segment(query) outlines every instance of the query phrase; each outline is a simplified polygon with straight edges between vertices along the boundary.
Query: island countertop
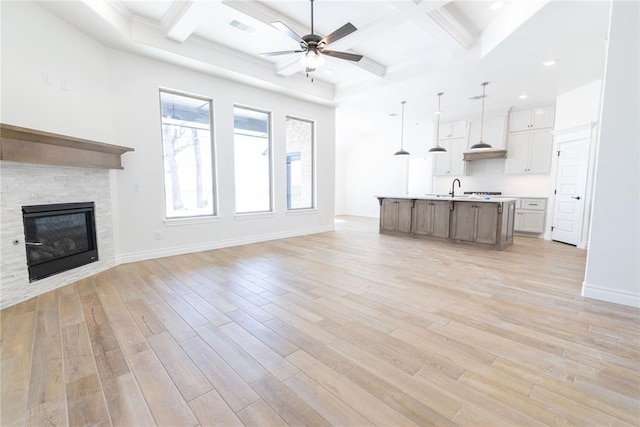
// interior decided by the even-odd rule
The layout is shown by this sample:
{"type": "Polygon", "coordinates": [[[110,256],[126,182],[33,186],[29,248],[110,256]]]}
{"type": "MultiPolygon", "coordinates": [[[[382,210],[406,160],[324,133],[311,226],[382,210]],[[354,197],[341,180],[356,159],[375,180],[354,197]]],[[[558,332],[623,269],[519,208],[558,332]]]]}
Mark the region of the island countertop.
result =
{"type": "Polygon", "coordinates": [[[434,194],[414,195],[410,194],[408,195],[402,195],[398,196],[394,195],[380,195],[375,197],[379,199],[395,199],[418,200],[436,200],[443,201],[466,202],[491,202],[493,203],[514,202],[518,200],[517,198],[509,197],[477,195],[478,196],[470,195],[464,195],[452,197],[449,195],[440,195],[434,194]]]}

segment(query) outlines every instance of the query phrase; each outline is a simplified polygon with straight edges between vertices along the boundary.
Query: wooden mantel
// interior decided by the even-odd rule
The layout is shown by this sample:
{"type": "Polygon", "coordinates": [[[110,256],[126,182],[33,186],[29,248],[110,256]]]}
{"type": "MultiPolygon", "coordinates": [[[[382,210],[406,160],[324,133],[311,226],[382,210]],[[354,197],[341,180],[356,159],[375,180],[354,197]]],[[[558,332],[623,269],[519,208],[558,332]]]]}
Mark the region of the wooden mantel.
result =
{"type": "Polygon", "coordinates": [[[121,160],[121,155],[135,149],[62,135],[26,128],[5,124],[0,124],[0,160],[29,163],[35,163],[55,165],[99,168],[122,169],[121,160]]]}

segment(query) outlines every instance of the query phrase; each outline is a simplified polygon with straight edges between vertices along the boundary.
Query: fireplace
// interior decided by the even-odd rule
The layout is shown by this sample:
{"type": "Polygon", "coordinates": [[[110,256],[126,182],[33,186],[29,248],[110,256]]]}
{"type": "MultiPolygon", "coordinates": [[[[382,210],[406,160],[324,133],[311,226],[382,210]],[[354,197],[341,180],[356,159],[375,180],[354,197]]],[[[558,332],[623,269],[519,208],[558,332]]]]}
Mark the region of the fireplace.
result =
{"type": "Polygon", "coordinates": [[[23,218],[29,280],[31,282],[93,262],[98,261],[98,255],[96,237],[94,202],[55,204],[22,207],[23,218]]]}

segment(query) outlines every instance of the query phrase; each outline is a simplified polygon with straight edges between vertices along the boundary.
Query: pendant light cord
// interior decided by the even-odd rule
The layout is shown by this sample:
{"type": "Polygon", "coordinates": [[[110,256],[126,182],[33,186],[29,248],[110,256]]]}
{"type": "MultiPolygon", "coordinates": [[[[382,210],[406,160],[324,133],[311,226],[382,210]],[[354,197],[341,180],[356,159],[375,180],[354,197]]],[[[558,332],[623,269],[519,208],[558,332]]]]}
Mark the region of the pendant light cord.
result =
{"type": "Polygon", "coordinates": [[[486,87],[489,83],[490,82],[484,82],[481,84],[483,87],[482,105],[481,112],[480,135],[480,143],[483,143],[483,126],[484,110],[486,87]]]}
{"type": "Polygon", "coordinates": [[[441,97],[443,94],[443,92],[441,92],[437,94],[438,98],[438,106],[436,114],[437,114],[436,137],[436,146],[439,147],[439,129],[441,110],[441,97]]]}
{"type": "Polygon", "coordinates": [[[403,101],[401,102],[402,106],[401,115],[402,113],[401,122],[401,149],[403,149],[404,130],[404,107],[406,103],[406,101],[403,101]]]}

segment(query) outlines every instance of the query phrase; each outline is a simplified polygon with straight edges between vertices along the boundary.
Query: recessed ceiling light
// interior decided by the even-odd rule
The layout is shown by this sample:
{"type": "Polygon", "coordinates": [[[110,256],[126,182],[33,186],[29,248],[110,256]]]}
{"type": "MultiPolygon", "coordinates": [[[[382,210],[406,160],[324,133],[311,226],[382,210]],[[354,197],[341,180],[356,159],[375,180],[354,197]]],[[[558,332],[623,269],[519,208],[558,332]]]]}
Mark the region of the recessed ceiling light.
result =
{"type": "Polygon", "coordinates": [[[497,10],[503,7],[504,6],[504,2],[502,1],[494,1],[490,6],[491,9],[493,10],[497,10]]]}
{"type": "Polygon", "coordinates": [[[390,118],[391,117],[395,117],[399,116],[399,114],[394,112],[393,113],[389,113],[390,118]]]}
{"type": "Polygon", "coordinates": [[[550,67],[556,64],[557,61],[555,60],[549,60],[545,62],[544,61],[542,65],[546,67],[550,67]]]}
{"type": "Polygon", "coordinates": [[[528,95],[526,94],[521,94],[520,96],[519,94],[519,99],[524,99],[528,98],[528,95]]]}

